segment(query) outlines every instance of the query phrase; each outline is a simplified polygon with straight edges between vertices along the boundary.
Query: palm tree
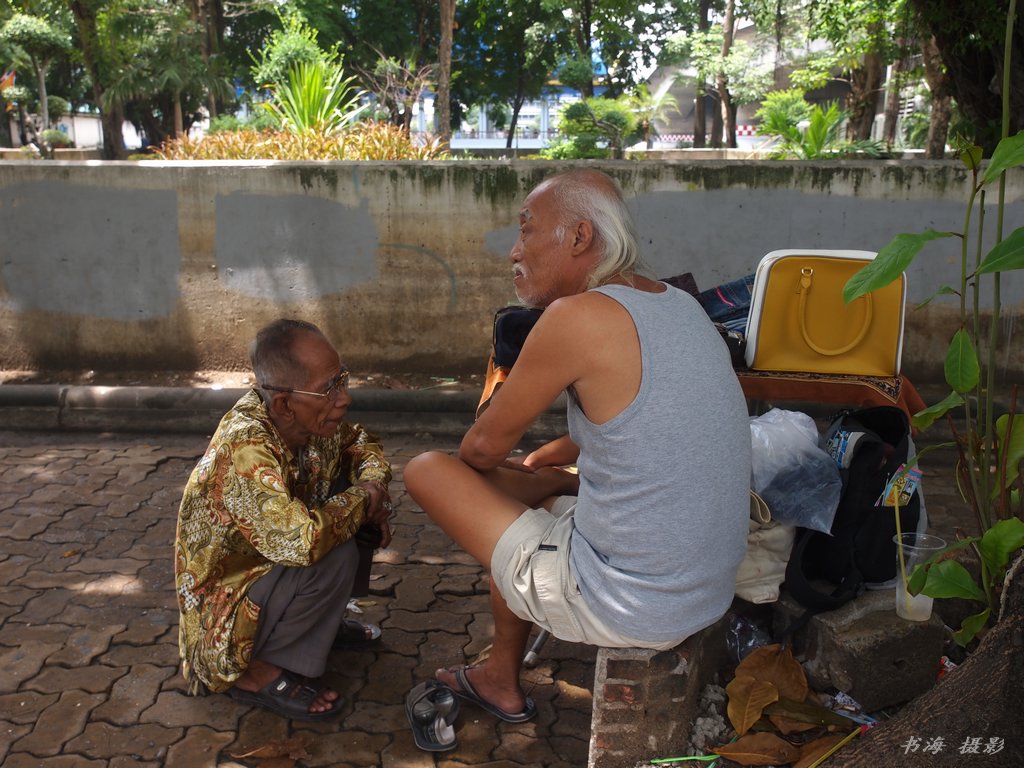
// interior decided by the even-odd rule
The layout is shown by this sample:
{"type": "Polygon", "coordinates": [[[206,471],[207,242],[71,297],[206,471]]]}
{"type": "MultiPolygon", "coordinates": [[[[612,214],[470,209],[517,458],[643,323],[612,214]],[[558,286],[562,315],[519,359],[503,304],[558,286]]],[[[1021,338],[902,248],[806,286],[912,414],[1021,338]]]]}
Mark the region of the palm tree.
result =
{"type": "Polygon", "coordinates": [[[186,95],[194,92],[220,99],[229,97],[231,93],[230,83],[209,69],[202,59],[199,45],[202,29],[178,10],[158,17],[155,25],[138,49],[139,53],[128,61],[104,95],[105,106],[122,105],[132,100],[151,99],[164,95],[170,98],[173,110],[172,121],[173,136],[178,139],[184,132],[183,102],[186,95]]]}
{"type": "Polygon", "coordinates": [[[668,90],[672,82],[668,81],[659,90],[657,94],[652,95],[649,88],[646,84],[640,84],[633,95],[629,99],[629,106],[636,115],[643,134],[647,149],[651,149],[653,145],[653,138],[656,133],[654,126],[655,121],[663,121],[672,112],[678,112],[678,103],[668,90]]]}

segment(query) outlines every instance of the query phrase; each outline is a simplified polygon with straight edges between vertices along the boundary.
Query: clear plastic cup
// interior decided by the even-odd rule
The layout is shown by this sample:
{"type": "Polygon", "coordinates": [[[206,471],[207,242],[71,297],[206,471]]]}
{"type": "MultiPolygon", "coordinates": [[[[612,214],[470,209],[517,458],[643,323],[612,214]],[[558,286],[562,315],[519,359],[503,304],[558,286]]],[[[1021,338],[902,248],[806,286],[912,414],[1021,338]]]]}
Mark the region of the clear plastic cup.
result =
{"type": "MultiPolygon", "coordinates": [[[[897,546],[897,560],[902,549],[907,579],[909,579],[915,567],[925,562],[937,552],[946,547],[946,542],[937,536],[917,533],[904,533],[893,538],[897,546]]],[[[897,566],[898,577],[896,587],[896,612],[901,618],[912,621],[927,621],[931,615],[934,599],[922,594],[912,595],[907,591],[905,583],[897,566]]]]}

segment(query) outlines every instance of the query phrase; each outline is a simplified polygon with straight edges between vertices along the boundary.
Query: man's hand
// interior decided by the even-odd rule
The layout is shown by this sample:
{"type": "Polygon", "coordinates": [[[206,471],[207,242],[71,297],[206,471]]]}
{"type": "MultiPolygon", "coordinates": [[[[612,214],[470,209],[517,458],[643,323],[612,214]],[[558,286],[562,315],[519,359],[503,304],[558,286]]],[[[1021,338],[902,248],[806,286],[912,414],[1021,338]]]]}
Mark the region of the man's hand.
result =
{"type": "Polygon", "coordinates": [[[382,533],[381,548],[388,547],[392,537],[392,533],[389,521],[393,513],[393,505],[386,485],[378,481],[363,481],[356,485],[368,493],[368,500],[366,512],[366,521],[378,526],[382,533]]]}

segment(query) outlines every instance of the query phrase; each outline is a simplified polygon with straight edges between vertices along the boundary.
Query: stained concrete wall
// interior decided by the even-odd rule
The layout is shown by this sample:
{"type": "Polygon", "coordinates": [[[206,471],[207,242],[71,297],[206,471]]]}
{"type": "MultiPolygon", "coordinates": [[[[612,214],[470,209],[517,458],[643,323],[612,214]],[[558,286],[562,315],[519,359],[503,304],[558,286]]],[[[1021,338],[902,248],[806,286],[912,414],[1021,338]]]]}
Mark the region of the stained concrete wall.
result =
{"type": "MultiPolygon", "coordinates": [[[[496,308],[514,300],[506,255],[515,238],[519,203],[537,182],[569,164],[528,162],[336,163],[252,162],[195,163],[0,162],[0,368],[244,368],[247,343],[259,325],[281,314],[306,318],[326,328],[353,370],[479,372],[490,341],[491,316],[496,308]]],[[[767,251],[784,248],[878,249],[899,232],[961,229],[970,178],[958,164],[941,162],[790,163],[768,162],[624,162],[599,164],[619,179],[635,214],[649,271],[659,277],[690,271],[704,288],[750,273],[767,251]]],[[[943,296],[908,316],[904,368],[919,375],[934,375],[956,323],[956,303],[943,296]]],[[[960,251],[957,239],[932,242],[908,271],[909,300],[920,304],[942,284],[958,284],[960,251]]],[[[1003,374],[1021,381],[1024,362],[1018,322],[1024,309],[1024,281],[1017,272],[1003,280],[1002,299],[1008,343],[1003,374]]],[[[1008,177],[1007,231],[1024,222],[1024,171],[1008,177]]]]}

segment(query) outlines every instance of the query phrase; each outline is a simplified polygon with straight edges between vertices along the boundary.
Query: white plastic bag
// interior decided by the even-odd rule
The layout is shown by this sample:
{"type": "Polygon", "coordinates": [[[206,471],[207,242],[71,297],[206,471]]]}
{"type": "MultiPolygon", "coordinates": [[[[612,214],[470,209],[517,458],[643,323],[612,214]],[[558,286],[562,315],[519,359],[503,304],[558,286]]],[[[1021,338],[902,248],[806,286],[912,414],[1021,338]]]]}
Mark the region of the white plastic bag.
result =
{"type": "Polygon", "coordinates": [[[750,421],[752,448],[752,471],[751,486],[767,503],[774,519],[782,523],[829,533],[840,498],[842,484],[837,464],[819,445],[819,435],[812,417],[800,412],[773,409],[750,421]]]}

